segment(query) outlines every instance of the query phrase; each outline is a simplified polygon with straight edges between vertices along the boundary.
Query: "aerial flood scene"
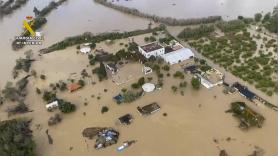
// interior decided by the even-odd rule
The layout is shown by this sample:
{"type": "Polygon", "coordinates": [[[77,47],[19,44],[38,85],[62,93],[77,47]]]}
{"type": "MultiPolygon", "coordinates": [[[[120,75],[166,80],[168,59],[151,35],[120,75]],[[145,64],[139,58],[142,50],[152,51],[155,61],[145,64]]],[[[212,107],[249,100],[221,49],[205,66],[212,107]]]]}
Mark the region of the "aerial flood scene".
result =
{"type": "Polygon", "coordinates": [[[277,140],[278,124],[278,0],[272,0],[102,0],[0,0],[0,124],[0,156],[112,156],[116,155],[129,156],[278,156],[277,140]]]}

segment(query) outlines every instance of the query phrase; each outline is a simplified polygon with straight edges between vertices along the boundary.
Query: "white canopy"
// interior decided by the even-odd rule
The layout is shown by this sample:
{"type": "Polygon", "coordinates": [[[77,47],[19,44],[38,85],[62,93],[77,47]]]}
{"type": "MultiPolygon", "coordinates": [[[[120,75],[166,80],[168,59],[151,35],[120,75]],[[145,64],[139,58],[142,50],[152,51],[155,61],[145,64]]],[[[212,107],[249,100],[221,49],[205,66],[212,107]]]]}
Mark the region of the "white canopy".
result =
{"type": "Polygon", "coordinates": [[[155,88],[155,85],[150,83],[145,83],[142,87],[142,89],[146,92],[153,92],[155,88]]]}
{"type": "Polygon", "coordinates": [[[80,49],[80,52],[86,54],[90,52],[91,52],[91,48],[89,47],[84,47],[80,49]]]}
{"type": "Polygon", "coordinates": [[[166,62],[172,65],[173,64],[180,63],[178,62],[182,61],[192,58],[190,57],[194,57],[194,54],[190,49],[186,48],[181,48],[181,49],[171,52],[165,54],[161,56],[165,61],[166,62]]]}

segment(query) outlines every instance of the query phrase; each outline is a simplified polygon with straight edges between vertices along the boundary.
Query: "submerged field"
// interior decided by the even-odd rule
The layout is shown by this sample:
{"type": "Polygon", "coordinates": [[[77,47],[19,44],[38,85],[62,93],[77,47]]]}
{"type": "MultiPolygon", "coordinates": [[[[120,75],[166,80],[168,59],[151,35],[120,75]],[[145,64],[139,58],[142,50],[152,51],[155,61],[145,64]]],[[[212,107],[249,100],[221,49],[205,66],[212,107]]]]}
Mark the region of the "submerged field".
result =
{"type": "MultiPolygon", "coordinates": [[[[176,155],[178,156],[182,154],[198,156],[209,155],[218,155],[221,149],[225,149],[231,155],[245,156],[252,153],[255,150],[263,150],[266,155],[274,156],[278,152],[274,143],[276,131],[278,125],[276,121],[278,117],[277,113],[267,108],[262,105],[256,106],[243,98],[238,94],[228,95],[224,94],[221,86],[208,90],[202,87],[200,90],[193,90],[190,84],[191,77],[190,73],[185,75],[185,79],[175,78],[173,76],[176,71],[182,71],[179,65],[170,66],[170,72],[162,70],[161,72],[164,76],[162,89],[145,95],[132,103],[119,105],[111,98],[121,92],[122,88],[129,89],[131,85],[139,79],[139,75],[135,74],[133,79],[125,84],[119,85],[114,84],[111,78],[98,83],[98,77],[90,72],[98,65],[89,65],[88,55],[76,54],[77,50],[76,47],[70,47],[65,49],[37,57],[32,67],[38,75],[42,74],[46,76],[45,81],[39,77],[30,79],[30,84],[27,89],[29,94],[26,98],[26,102],[33,111],[23,116],[33,118],[31,129],[34,131],[34,138],[37,145],[36,152],[40,155],[45,156],[68,155],[114,155],[117,153],[116,149],[123,141],[135,139],[139,141],[123,152],[122,155],[133,155],[137,156],[154,155],[176,155]],[[60,111],[48,112],[45,107],[46,102],[41,99],[41,95],[38,95],[35,88],[40,88],[42,91],[50,89],[49,84],[58,82],[60,80],[74,79],[77,80],[81,78],[80,74],[83,69],[87,70],[90,76],[84,79],[86,86],[80,90],[72,93],[66,92],[58,92],[57,96],[73,103],[76,104],[76,111],[71,114],[61,114],[63,119],[61,123],[54,126],[48,126],[47,123],[49,117],[60,111]],[[243,101],[266,118],[266,121],[261,129],[255,128],[247,131],[243,131],[238,128],[239,121],[230,114],[224,112],[230,108],[230,102],[243,101]],[[93,146],[95,142],[84,138],[81,133],[86,127],[113,127],[120,131],[120,139],[118,144],[102,150],[95,150],[93,146]],[[142,106],[156,101],[161,107],[160,111],[150,116],[144,117],[140,116],[136,109],[137,106],[142,106]],[[117,124],[117,118],[127,113],[132,114],[135,118],[133,123],[128,126],[124,126],[117,124]],[[175,94],[172,90],[172,86],[177,86],[185,80],[188,84],[186,88],[179,88],[175,94]],[[53,139],[53,144],[49,145],[45,131],[48,129],[49,134],[53,139]],[[101,107],[106,106],[110,109],[107,113],[101,114],[101,107]],[[162,115],[167,112],[167,116],[162,115]]],[[[125,74],[140,73],[142,65],[137,62],[131,62],[119,69],[125,71],[120,73],[123,78],[125,74]],[[128,67],[133,65],[133,69],[128,67]]],[[[114,46],[118,47],[121,42],[125,43],[129,40],[119,40],[110,45],[103,42],[96,45],[97,49],[101,48],[113,52],[114,46]]],[[[150,82],[157,83],[156,73],[155,72],[145,77],[154,77],[150,82]]],[[[138,39],[144,44],[144,38],[149,34],[134,39],[138,39]]],[[[6,113],[1,112],[1,119],[7,119],[6,113]]],[[[15,115],[10,118],[18,117],[22,115],[15,115]]],[[[3,110],[10,106],[4,105],[3,110]]]]}

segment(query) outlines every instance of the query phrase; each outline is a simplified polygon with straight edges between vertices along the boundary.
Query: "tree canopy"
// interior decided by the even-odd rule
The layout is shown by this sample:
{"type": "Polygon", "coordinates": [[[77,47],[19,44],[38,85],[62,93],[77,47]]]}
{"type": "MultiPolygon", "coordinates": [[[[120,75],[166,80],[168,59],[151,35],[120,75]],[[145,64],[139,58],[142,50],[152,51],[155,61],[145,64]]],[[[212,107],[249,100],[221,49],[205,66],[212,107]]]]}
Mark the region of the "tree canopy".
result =
{"type": "Polygon", "coordinates": [[[198,90],[200,89],[200,80],[197,78],[192,78],[191,82],[193,89],[198,90]]]}
{"type": "Polygon", "coordinates": [[[35,143],[32,139],[32,132],[29,128],[29,122],[24,120],[17,120],[13,119],[13,120],[4,121],[0,122],[0,155],[3,156],[35,156],[35,152],[34,151],[35,147],[35,143]]]}

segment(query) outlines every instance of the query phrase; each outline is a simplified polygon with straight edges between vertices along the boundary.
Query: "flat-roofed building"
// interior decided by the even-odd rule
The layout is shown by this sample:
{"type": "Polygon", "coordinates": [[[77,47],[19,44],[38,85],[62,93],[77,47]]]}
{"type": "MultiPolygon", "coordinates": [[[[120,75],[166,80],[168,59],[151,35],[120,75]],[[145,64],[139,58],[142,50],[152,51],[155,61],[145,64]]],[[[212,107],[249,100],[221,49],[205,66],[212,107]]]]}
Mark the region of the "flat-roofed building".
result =
{"type": "Polygon", "coordinates": [[[157,42],[153,42],[142,46],[138,46],[138,49],[140,53],[144,56],[146,57],[144,58],[150,58],[152,56],[156,57],[159,56],[163,55],[165,52],[165,48],[157,42]]]}

